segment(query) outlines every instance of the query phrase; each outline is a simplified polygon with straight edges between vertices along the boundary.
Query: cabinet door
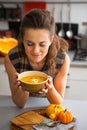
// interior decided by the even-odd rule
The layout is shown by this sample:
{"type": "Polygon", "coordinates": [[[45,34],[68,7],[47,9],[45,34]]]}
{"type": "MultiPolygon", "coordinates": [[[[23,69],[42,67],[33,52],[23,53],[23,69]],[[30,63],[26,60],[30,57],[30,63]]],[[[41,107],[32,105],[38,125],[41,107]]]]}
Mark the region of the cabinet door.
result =
{"type": "Polygon", "coordinates": [[[80,68],[75,67],[71,67],[70,69],[69,84],[70,87],[66,89],[65,95],[65,99],[70,99],[83,100],[87,100],[87,68],[83,68],[79,67],[80,68]]]}
{"type": "Polygon", "coordinates": [[[5,70],[4,64],[0,64],[0,95],[10,95],[10,91],[8,78],[7,74],[5,70]]]}
{"type": "Polygon", "coordinates": [[[70,70],[70,79],[73,80],[79,80],[83,81],[86,80],[87,82],[87,68],[75,67],[71,67],[70,70]]]}

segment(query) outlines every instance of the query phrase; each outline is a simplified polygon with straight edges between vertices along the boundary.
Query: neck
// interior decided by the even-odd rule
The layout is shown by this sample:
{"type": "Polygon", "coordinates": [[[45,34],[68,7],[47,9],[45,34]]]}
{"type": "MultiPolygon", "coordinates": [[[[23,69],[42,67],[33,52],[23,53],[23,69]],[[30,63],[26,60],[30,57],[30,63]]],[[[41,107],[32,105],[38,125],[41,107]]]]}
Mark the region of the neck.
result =
{"type": "Polygon", "coordinates": [[[34,70],[41,70],[43,67],[45,63],[45,58],[43,61],[39,62],[35,63],[37,62],[34,62],[30,61],[30,64],[34,70]]]}

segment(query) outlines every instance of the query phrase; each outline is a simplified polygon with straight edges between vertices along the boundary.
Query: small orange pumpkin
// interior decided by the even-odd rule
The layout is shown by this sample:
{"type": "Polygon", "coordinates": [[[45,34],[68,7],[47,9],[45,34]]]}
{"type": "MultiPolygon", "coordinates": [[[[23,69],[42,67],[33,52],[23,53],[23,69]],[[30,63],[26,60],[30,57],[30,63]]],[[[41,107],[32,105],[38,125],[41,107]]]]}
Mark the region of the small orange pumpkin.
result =
{"type": "Polygon", "coordinates": [[[58,116],[59,120],[63,123],[66,124],[72,122],[73,118],[73,116],[72,112],[67,110],[66,108],[65,110],[60,112],[58,116]]]}
{"type": "Polygon", "coordinates": [[[64,110],[64,107],[61,105],[55,104],[51,104],[47,106],[46,110],[46,114],[49,118],[53,120],[57,120],[57,119],[59,112],[64,110]]]}

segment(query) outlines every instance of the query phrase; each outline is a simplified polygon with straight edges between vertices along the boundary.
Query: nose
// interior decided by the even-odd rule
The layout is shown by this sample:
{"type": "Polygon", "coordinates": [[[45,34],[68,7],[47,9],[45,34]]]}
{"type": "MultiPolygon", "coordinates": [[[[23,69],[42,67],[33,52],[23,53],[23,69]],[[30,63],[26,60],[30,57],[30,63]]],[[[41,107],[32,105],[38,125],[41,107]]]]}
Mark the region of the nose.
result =
{"type": "Polygon", "coordinates": [[[38,45],[35,45],[33,51],[34,49],[34,53],[38,53],[40,49],[38,45]]]}

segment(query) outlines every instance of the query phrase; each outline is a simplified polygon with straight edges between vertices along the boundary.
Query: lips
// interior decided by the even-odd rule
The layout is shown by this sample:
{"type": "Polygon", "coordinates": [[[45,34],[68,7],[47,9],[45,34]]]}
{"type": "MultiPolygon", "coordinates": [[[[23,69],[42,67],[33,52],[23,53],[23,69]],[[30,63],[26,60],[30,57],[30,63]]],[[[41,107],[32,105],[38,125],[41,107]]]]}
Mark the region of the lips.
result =
{"type": "Polygon", "coordinates": [[[36,57],[40,57],[40,55],[38,54],[34,54],[31,56],[36,57]]]}

